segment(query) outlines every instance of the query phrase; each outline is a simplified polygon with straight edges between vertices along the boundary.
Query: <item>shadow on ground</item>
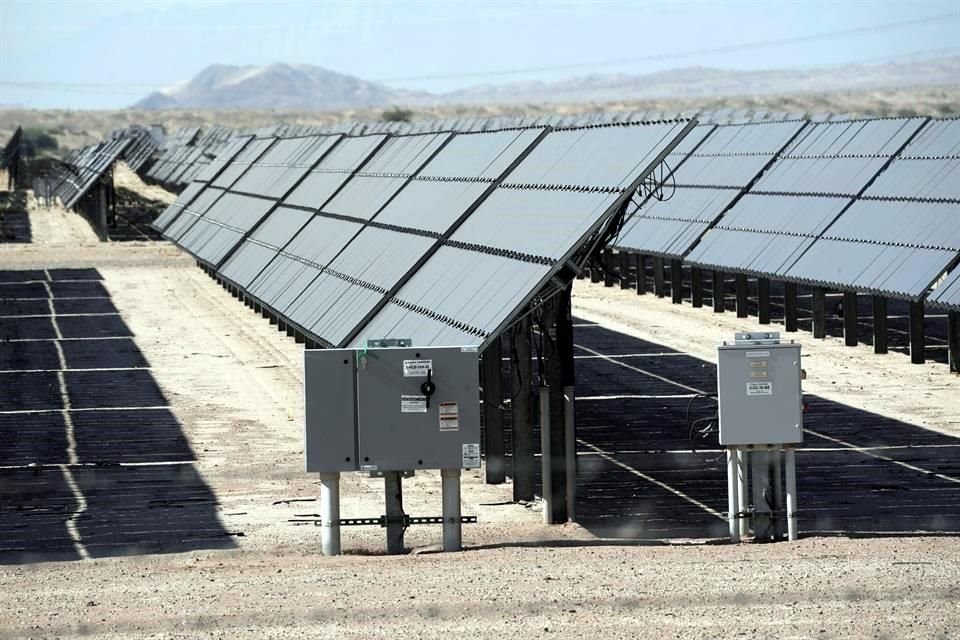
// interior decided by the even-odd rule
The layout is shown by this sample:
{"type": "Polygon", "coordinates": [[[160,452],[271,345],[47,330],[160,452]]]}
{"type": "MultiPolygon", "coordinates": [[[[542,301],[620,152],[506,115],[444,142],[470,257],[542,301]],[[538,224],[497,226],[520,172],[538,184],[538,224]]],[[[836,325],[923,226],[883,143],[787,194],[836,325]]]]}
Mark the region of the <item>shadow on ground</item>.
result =
{"type": "Polygon", "coordinates": [[[27,204],[26,191],[0,191],[0,243],[30,243],[32,239],[32,230],[29,217],[27,213],[27,204]]]}
{"type": "Polygon", "coordinates": [[[195,456],[130,331],[118,313],[95,268],[35,271],[0,271],[0,564],[234,547],[231,535],[219,522],[217,499],[195,469],[195,456]]]}
{"type": "Polygon", "coordinates": [[[132,190],[117,186],[115,193],[116,197],[115,215],[112,224],[108,224],[108,240],[113,241],[130,241],[161,240],[162,236],[149,226],[169,205],[161,201],[146,198],[132,190]]]}
{"type": "MultiPolygon", "coordinates": [[[[577,510],[579,522],[597,536],[643,539],[725,537],[726,471],[715,432],[694,442],[698,452],[692,452],[686,411],[692,392],[671,382],[714,394],[716,387],[716,365],[665,347],[575,319],[577,394],[576,414],[579,455],[577,510]],[[638,399],[598,399],[610,395],[662,396],[638,399]],[[589,356],[583,347],[606,355],[608,359],[589,356]]],[[[801,535],[878,536],[888,534],[958,535],[960,526],[960,439],[807,394],[806,438],[797,455],[800,526],[801,535]]],[[[713,414],[715,401],[700,399],[693,412],[713,414]]]]}

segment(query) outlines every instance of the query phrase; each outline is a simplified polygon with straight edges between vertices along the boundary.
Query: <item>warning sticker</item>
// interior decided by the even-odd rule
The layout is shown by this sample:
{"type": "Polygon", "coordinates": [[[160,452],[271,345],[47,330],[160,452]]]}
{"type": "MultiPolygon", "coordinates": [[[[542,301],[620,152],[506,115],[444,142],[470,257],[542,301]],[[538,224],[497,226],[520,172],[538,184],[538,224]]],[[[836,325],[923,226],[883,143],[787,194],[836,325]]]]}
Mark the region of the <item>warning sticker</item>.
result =
{"type": "Polygon", "coordinates": [[[462,445],[462,468],[480,468],[480,443],[466,443],[462,445]]]}
{"type": "Polygon", "coordinates": [[[748,382],[746,385],[746,392],[747,396],[772,396],[772,382],[748,382]]]}
{"type": "Polygon", "coordinates": [[[427,413],[427,400],[426,396],[418,395],[401,395],[401,413],[427,413]]]}
{"type": "Polygon", "coordinates": [[[439,429],[441,432],[448,431],[459,431],[459,418],[458,403],[453,401],[439,402],[439,429]]]}
{"type": "Polygon", "coordinates": [[[432,360],[426,359],[419,360],[403,360],[403,375],[406,379],[412,377],[417,378],[421,377],[426,378],[430,370],[432,370],[432,360]]]}

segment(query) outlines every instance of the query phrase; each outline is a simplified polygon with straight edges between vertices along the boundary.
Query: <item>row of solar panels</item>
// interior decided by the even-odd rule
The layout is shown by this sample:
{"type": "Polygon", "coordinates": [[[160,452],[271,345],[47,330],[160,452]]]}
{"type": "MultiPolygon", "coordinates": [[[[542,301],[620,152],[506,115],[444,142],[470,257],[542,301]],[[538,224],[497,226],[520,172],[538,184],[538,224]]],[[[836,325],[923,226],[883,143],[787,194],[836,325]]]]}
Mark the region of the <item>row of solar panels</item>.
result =
{"type": "Polygon", "coordinates": [[[690,120],[601,127],[556,129],[542,127],[470,133],[439,132],[414,134],[314,135],[293,138],[246,136],[233,141],[153,224],[159,231],[234,286],[316,342],[326,346],[363,345],[368,338],[399,337],[412,339],[415,344],[481,346],[498,334],[534,300],[566,284],[626,206],[631,195],[694,126],[690,120]]]}
{"type": "Polygon", "coordinates": [[[112,132],[109,137],[114,140],[127,139],[131,141],[124,151],[124,159],[130,169],[136,172],[140,172],[152,159],[159,146],[159,141],[152,135],[150,129],[137,125],[132,125],[124,129],[119,129],[112,132]]]}
{"type": "MultiPolygon", "coordinates": [[[[261,137],[294,137],[325,134],[361,135],[378,134],[404,135],[445,132],[476,132],[544,126],[559,127],[577,127],[632,122],[649,122],[695,118],[708,123],[754,122],[803,119],[807,114],[800,112],[772,112],[757,110],[722,109],[718,110],[690,110],[682,113],[658,111],[595,112],[584,114],[553,114],[530,116],[508,116],[422,120],[411,122],[377,122],[347,121],[324,125],[275,125],[259,128],[234,130],[215,127],[200,135],[198,127],[181,129],[168,139],[155,163],[144,176],[175,190],[179,190],[192,181],[232,138],[250,135],[261,137]]],[[[833,121],[850,118],[844,114],[817,113],[809,116],[815,121],[833,121]]]]}
{"type": "Polygon", "coordinates": [[[22,131],[22,127],[18,127],[5,144],[0,154],[0,170],[5,170],[11,167],[19,160],[21,151],[22,131]]]}
{"type": "Polygon", "coordinates": [[[69,154],[64,161],[54,166],[51,172],[46,178],[45,193],[49,193],[52,198],[59,198],[65,208],[71,208],[79,202],[116,162],[133,142],[130,137],[110,139],[86,147],[79,151],[69,154]]]}
{"type": "Polygon", "coordinates": [[[683,260],[692,266],[919,300],[929,295],[929,301],[955,307],[960,306],[956,273],[960,255],[960,119],[903,118],[825,122],[791,121],[774,123],[699,125],[670,156],[673,186],[643,202],[614,245],[621,249],[683,260]],[[951,269],[951,280],[941,282],[951,269]]]}

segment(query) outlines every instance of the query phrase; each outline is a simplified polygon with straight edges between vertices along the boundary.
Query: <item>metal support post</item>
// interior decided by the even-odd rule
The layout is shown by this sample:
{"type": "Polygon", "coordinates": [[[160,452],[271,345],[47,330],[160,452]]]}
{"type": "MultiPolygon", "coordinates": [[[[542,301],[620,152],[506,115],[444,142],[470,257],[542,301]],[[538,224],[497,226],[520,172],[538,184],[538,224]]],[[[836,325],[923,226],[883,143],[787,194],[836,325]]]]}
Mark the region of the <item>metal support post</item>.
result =
{"type": "Polygon", "coordinates": [[[748,300],[748,284],[746,275],[742,273],[738,273],[735,277],[736,293],[736,314],[737,318],[746,318],[748,314],[747,304],[748,300]]]}
{"type": "Polygon", "coordinates": [[[679,259],[671,260],[670,275],[671,295],[673,304],[682,304],[683,296],[683,277],[682,264],[679,259]]]}
{"type": "Polygon", "coordinates": [[[402,496],[402,480],[400,472],[394,471],[384,472],[386,517],[387,521],[387,554],[401,554],[404,550],[404,526],[401,521],[404,515],[402,496]]]}
{"type": "Polygon", "coordinates": [[[653,266],[654,274],[654,292],[657,298],[661,298],[665,297],[665,284],[664,259],[659,256],[655,256],[653,266]]]}
{"type": "Polygon", "coordinates": [[[910,356],[912,364],[923,364],[925,360],[924,310],[924,305],[923,301],[910,301],[910,324],[909,328],[910,342],[910,356]]]}
{"type": "Polygon", "coordinates": [[[738,515],[740,511],[738,495],[738,454],[737,447],[727,447],[727,458],[728,500],[728,523],[730,540],[735,543],[740,541],[739,528],[739,520],[738,515]]]}
{"type": "Polygon", "coordinates": [[[551,451],[553,455],[552,478],[551,485],[555,495],[553,502],[553,522],[558,523],[566,522],[572,517],[569,506],[575,498],[576,450],[575,445],[570,450],[569,443],[576,441],[574,414],[575,381],[571,287],[567,286],[555,299],[556,304],[555,327],[555,350],[551,356],[557,365],[547,367],[548,384],[551,389],[551,451]],[[569,483],[572,476],[574,483],[569,483]]]}
{"type": "Polygon", "coordinates": [[[784,524],[785,516],[783,496],[782,466],[781,461],[783,450],[782,446],[770,447],[769,453],[772,463],[772,467],[773,483],[772,487],[773,495],[773,507],[775,512],[774,523],[774,535],[776,540],[781,540],[784,532],[784,524]]]}
{"type": "Polygon", "coordinates": [[[788,538],[791,542],[797,540],[797,503],[796,482],[795,449],[788,446],[785,450],[786,493],[786,503],[788,538]]]}
{"type": "Polygon", "coordinates": [[[960,312],[956,311],[949,311],[947,320],[948,322],[948,356],[950,371],[954,373],[960,373],[960,312]]]}
{"type": "Polygon", "coordinates": [[[888,318],[887,309],[887,300],[884,296],[874,295],[872,300],[873,324],[873,339],[874,353],[879,354],[884,354],[888,352],[888,339],[887,322],[888,318]]]}
{"type": "MultiPolygon", "coordinates": [[[[592,283],[599,283],[603,278],[603,273],[597,264],[592,264],[590,267],[590,278],[592,283]]],[[[596,257],[597,262],[602,262],[602,257],[596,257]]]]}
{"type": "Polygon", "coordinates": [[[619,267],[619,271],[620,289],[629,289],[631,283],[629,254],[623,251],[618,251],[619,267]]]}
{"type": "Polygon", "coordinates": [[[340,474],[338,472],[320,474],[320,507],[321,529],[321,547],[323,555],[329,556],[340,555],[341,551],[340,530],[339,485],[340,474]]]}
{"type": "Polygon", "coordinates": [[[532,411],[532,373],[530,327],[529,318],[525,318],[514,326],[511,333],[512,349],[512,400],[511,404],[513,497],[514,501],[531,501],[534,497],[534,457],[532,411]]]}
{"type": "Polygon", "coordinates": [[[577,461],[575,418],[575,386],[564,386],[565,412],[564,416],[565,436],[565,473],[567,517],[570,522],[576,521],[576,483],[577,461]]]}
{"type": "Polygon", "coordinates": [[[713,310],[716,313],[723,313],[725,310],[724,276],[722,271],[713,270],[711,282],[712,286],[713,310]]]}
{"type": "Polygon", "coordinates": [[[642,295],[646,294],[646,265],[647,263],[646,256],[642,254],[637,254],[636,259],[636,291],[638,295],[642,295]]]}
{"type": "Polygon", "coordinates": [[[698,267],[691,267],[691,300],[693,308],[701,308],[703,305],[703,275],[702,270],[698,267]]]}
{"type": "Polygon", "coordinates": [[[460,485],[461,479],[461,469],[441,469],[442,490],[443,546],[444,551],[462,551],[461,497],[460,485]]]}
{"type": "Polygon", "coordinates": [[[797,287],[796,283],[790,282],[784,282],[784,324],[786,332],[796,332],[798,328],[797,301],[797,287]]]}
{"type": "Polygon", "coordinates": [[[824,339],[826,335],[825,301],[826,291],[823,287],[815,287],[813,290],[813,296],[812,300],[813,306],[813,332],[814,338],[824,339]]]}
{"type": "Polygon", "coordinates": [[[766,448],[754,448],[751,457],[752,496],[753,506],[753,531],[755,540],[768,540],[772,523],[770,506],[767,501],[770,494],[769,469],[769,458],[766,448]]]}
{"type": "Polygon", "coordinates": [[[489,345],[482,356],[483,416],[485,455],[485,480],[487,484],[500,484],[506,481],[505,444],[502,406],[503,398],[502,388],[501,353],[501,341],[498,336],[489,345]]]}
{"type": "Polygon", "coordinates": [[[543,520],[545,524],[552,524],[552,504],[553,493],[551,483],[552,476],[551,472],[552,466],[550,411],[550,391],[547,386],[541,385],[538,390],[539,411],[541,434],[541,489],[543,505],[543,520]]]}
{"type": "Polygon", "coordinates": [[[843,321],[845,346],[857,346],[858,342],[857,333],[858,311],[858,301],[856,292],[852,291],[844,291],[843,296],[843,321]]]}
{"type": "Polygon", "coordinates": [[[602,255],[602,260],[604,268],[603,277],[605,287],[612,287],[616,276],[614,265],[613,254],[611,249],[608,248],[603,250],[602,255]]]}
{"type": "Polygon", "coordinates": [[[758,323],[762,325],[766,325],[770,324],[770,279],[762,277],[758,279],[758,323]]]}
{"type": "Polygon", "coordinates": [[[749,473],[749,459],[750,449],[745,447],[738,447],[736,452],[737,464],[738,500],[739,512],[741,516],[738,522],[738,527],[739,537],[742,539],[749,535],[749,520],[745,514],[749,501],[748,487],[749,473]]]}
{"type": "Polygon", "coordinates": [[[98,187],[96,196],[97,200],[96,211],[96,232],[102,242],[108,240],[107,213],[107,188],[101,183],[98,187]]]}

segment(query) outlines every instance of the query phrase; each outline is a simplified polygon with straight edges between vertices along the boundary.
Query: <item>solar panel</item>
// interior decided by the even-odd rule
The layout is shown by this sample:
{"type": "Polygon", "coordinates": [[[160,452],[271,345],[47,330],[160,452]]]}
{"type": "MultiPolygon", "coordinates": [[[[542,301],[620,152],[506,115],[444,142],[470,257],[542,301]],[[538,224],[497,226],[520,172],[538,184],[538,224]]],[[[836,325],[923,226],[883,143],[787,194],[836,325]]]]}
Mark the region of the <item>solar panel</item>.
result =
{"type": "Polygon", "coordinates": [[[953,310],[960,310],[960,264],[956,264],[953,269],[933,291],[929,297],[928,301],[940,306],[944,306],[953,310]]]}
{"type": "MultiPolygon", "coordinates": [[[[251,288],[254,295],[297,325],[327,344],[340,344],[403,277],[469,209],[542,132],[538,130],[515,130],[479,134],[458,134],[451,139],[364,228],[364,218],[322,223],[300,235],[317,233],[317,238],[306,244],[315,252],[318,245],[336,249],[335,256],[326,262],[310,260],[287,249],[251,288]],[[300,269],[281,268],[283,262],[300,262],[300,269]],[[311,274],[308,286],[293,292],[311,274]],[[322,306],[333,300],[339,301],[332,309],[322,306]],[[331,242],[316,232],[322,231],[335,240],[331,242]],[[411,218],[405,217],[411,212],[417,213],[411,218]]],[[[331,216],[323,206],[320,217],[331,216]]]]}
{"type": "MultiPolygon", "coordinates": [[[[726,212],[689,253],[686,260],[694,266],[783,278],[792,266],[837,217],[864,191],[877,174],[923,124],[923,119],[882,119],[841,122],[816,122],[808,124],[746,193],[726,212]]],[[[834,255],[831,261],[845,260],[843,255],[834,255]]]]}
{"type": "Polygon", "coordinates": [[[789,142],[804,126],[805,122],[767,122],[741,125],[698,125],[668,157],[667,164],[673,168],[672,183],[656,195],[649,196],[625,226],[614,246],[622,249],[675,258],[683,257],[728,207],[732,205],[789,142]]]}
{"type": "MultiPolygon", "coordinates": [[[[355,172],[362,167],[388,139],[383,134],[352,138],[344,138],[324,157],[261,226],[267,228],[262,234],[258,228],[221,266],[220,272],[225,278],[241,287],[249,288],[252,294],[272,300],[271,294],[285,286],[273,279],[288,275],[288,265],[298,269],[309,269],[310,259],[298,253],[281,253],[303,230],[311,236],[307,246],[312,253],[326,247],[327,239],[340,238],[335,234],[326,236],[324,231],[315,237],[311,235],[322,225],[316,224],[308,230],[304,227],[314,213],[341,190],[355,172]],[[306,193],[315,193],[319,199],[315,202],[304,205],[306,193]],[[280,263],[291,261],[294,265],[279,264],[268,270],[274,258],[280,263]],[[309,180],[314,180],[307,191],[301,187],[309,180]],[[263,279],[255,281],[262,271],[263,279]],[[307,217],[297,212],[306,211],[307,217]]],[[[301,245],[299,241],[291,245],[291,250],[297,250],[301,245]]]]}
{"type": "Polygon", "coordinates": [[[787,272],[787,276],[798,280],[829,284],[892,296],[918,300],[941,276],[960,254],[960,119],[929,122],[875,179],[857,200],[834,221],[787,272]]]}
{"type": "MultiPolygon", "coordinates": [[[[234,158],[252,138],[244,137],[234,141],[212,162],[201,172],[196,181],[190,184],[178,197],[152,224],[153,228],[163,233],[180,215],[209,184],[234,158]]],[[[171,238],[177,237],[171,234],[171,238]]]]}
{"type": "Polygon", "coordinates": [[[105,141],[85,148],[76,158],[71,165],[60,165],[55,172],[54,178],[55,182],[54,191],[55,195],[60,198],[65,208],[72,208],[101,178],[113,165],[132,141],[128,138],[105,141]]]}
{"type": "Polygon", "coordinates": [[[498,333],[562,270],[575,255],[586,250],[591,238],[600,241],[598,234],[625,205],[629,196],[693,126],[693,122],[669,122],[657,124],[566,129],[549,132],[460,225],[442,241],[426,261],[367,322],[363,322],[347,340],[357,346],[370,338],[400,335],[413,338],[414,344],[431,345],[454,344],[479,345],[498,333]]]}

